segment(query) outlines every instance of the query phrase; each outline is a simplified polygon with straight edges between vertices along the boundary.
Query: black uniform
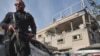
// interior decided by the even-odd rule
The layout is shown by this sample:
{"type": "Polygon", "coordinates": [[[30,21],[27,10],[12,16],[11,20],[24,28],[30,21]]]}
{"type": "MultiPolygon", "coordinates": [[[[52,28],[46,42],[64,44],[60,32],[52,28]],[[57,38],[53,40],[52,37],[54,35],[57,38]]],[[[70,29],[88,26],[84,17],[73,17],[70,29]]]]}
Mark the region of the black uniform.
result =
{"type": "MultiPolygon", "coordinates": [[[[34,21],[34,19],[30,14],[25,12],[26,11],[18,11],[14,13],[15,14],[16,28],[17,29],[19,29],[19,36],[21,47],[21,52],[22,56],[28,56],[30,53],[29,45],[29,41],[28,39],[29,37],[25,34],[29,32],[29,28],[31,28],[31,30],[32,34],[36,34],[36,25],[34,21]]],[[[5,28],[5,36],[10,38],[11,36],[11,34],[10,36],[8,32],[7,31],[9,23],[10,24],[14,24],[13,19],[13,13],[12,12],[8,12],[10,13],[7,13],[6,17],[4,19],[1,23],[1,26],[4,30],[5,28]]],[[[9,48],[10,56],[14,56],[17,54],[13,51],[15,51],[14,48],[14,44],[13,46],[14,40],[11,40],[9,46],[9,48]]]]}

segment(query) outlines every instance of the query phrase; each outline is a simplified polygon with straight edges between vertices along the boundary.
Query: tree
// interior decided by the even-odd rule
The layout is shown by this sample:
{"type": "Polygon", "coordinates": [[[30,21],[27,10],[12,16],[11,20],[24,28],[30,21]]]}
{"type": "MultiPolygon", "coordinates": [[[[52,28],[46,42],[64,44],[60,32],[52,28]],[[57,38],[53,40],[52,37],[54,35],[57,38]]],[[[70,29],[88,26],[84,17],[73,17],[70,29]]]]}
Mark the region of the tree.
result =
{"type": "Polygon", "coordinates": [[[95,1],[91,0],[88,0],[88,1],[91,7],[92,6],[93,7],[92,12],[93,10],[93,15],[97,16],[96,17],[96,20],[99,21],[100,21],[100,5],[97,5],[95,1]]]}
{"type": "MultiPolygon", "coordinates": [[[[100,5],[97,5],[95,1],[91,0],[88,0],[88,1],[91,7],[92,6],[93,7],[92,12],[93,10],[93,15],[98,16],[99,15],[100,17],[100,5]]],[[[99,20],[100,20],[100,19],[99,18],[99,20]]]]}

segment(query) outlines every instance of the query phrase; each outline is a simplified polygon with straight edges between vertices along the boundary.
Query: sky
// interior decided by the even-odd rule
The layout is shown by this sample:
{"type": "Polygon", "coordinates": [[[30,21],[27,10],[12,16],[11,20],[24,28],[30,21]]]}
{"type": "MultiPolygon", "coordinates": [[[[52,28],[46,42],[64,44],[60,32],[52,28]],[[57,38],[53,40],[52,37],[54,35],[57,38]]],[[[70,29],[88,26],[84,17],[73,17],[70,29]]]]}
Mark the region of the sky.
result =
{"type": "MultiPolygon", "coordinates": [[[[37,26],[38,31],[40,29],[41,29],[51,23],[49,22],[52,22],[52,17],[58,13],[64,10],[70,6],[80,1],[81,0],[22,0],[24,1],[26,6],[25,11],[30,13],[34,18],[35,22],[37,26]]],[[[2,21],[6,14],[6,13],[11,12],[17,11],[15,9],[15,6],[14,5],[16,0],[0,0],[0,23],[2,21]]],[[[99,4],[100,2],[100,0],[94,0],[99,4]]],[[[74,7],[73,5],[72,9],[74,7]]]]}

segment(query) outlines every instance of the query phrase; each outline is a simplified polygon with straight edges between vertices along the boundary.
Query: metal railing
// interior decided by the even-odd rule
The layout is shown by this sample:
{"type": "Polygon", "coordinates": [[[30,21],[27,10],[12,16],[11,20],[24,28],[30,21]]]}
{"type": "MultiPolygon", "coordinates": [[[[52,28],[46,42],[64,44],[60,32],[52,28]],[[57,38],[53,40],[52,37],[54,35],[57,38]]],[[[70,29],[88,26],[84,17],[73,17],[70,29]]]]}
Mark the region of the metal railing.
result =
{"type": "Polygon", "coordinates": [[[54,21],[55,20],[60,19],[66,16],[68,16],[84,8],[85,8],[84,0],[82,0],[74,4],[63,10],[56,14],[52,17],[53,23],[54,21]]]}

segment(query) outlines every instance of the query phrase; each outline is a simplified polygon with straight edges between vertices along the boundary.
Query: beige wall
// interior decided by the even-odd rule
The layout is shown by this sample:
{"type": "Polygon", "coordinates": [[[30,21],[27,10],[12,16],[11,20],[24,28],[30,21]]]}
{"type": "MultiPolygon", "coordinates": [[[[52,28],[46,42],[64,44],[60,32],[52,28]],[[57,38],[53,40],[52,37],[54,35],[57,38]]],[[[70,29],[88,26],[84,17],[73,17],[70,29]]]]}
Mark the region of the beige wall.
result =
{"type": "Polygon", "coordinates": [[[62,38],[64,39],[64,43],[60,44],[56,43],[58,42],[56,41],[62,37],[54,39],[51,41],[52,46],[54,46],[58,48],[58,49],[62,49],[66,48],[64,49],[68,48],[72,48],[72,50],[76,50],[83,47],[89,46],[89,41],[88,36],[87,29],[80,29],[69,33],[65,33],[65,34],[62,38]],[[81,38],[77,40],[73,40],[73,36],[78,34],[79,34],[80,34],[80,36],[81,38]]]}
{"type": "MultiPolygon", "coordinates": [[[[51,46],[57,47],[60,51],[61,49],[70,49],[71,48],[72,50],[76,50],[80,48],[87,47],[88,46],[91,45],[89,44],[89,36],[88,36],[88,30],[85,28],[85,29],[79,29],[71,32],[68,32],[67,33],[65,32],[65,33],[63,33],[63,35],[49,36],[48,37],[44,34],[45,37],[45,42],[49,42],[49,43],[51,46]],[[73,40],[73,37],[74,35],[78,35],[78,34],[80,35],[80,39],[77,39],[77,40],[73,40]],[[57,42],[57,40],[62,39],[65,41],[62,43],[60,44],[57,42]],[[53,37],[51,38],[51,37],[53,37]]],[[[42,37],[38,39],[40,42],[42,42],[43,44],[44,38],[42,37]]],[[[42,33],[41,34],[42,34],[42,33]]],[[[42,36],[43,36],[43,35],[42,36]]]]}
{"type": "Polygon", "coordinates": [[[81,39],[79,40],[73,41],[72,46],[73,44],[72,49],[75,50],[76,50],[80,48],[86,47],[90,45],[89,42],[88,30],[86,29],[84,29],[79,31],[73,32],[76,33],[76,32],[81,35],[81,39]]]}

